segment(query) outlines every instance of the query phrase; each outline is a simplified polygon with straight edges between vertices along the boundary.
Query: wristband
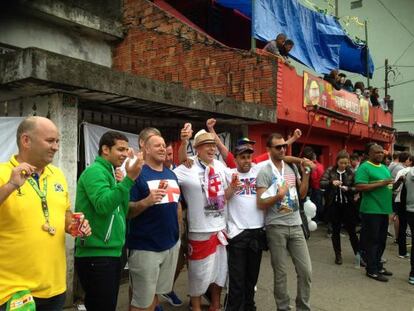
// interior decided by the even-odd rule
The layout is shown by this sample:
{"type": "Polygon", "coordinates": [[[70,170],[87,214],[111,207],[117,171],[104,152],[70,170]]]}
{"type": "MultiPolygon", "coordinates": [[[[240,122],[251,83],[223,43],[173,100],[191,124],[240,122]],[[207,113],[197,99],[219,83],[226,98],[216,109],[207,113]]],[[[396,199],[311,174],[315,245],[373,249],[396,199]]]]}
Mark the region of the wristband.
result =
{"type": "Polygon", "coordinates": [[[8,184],[12,185],[15,189],[15,190],[21,187],[17,184],[10,181],[8,181],[8,184]]]}

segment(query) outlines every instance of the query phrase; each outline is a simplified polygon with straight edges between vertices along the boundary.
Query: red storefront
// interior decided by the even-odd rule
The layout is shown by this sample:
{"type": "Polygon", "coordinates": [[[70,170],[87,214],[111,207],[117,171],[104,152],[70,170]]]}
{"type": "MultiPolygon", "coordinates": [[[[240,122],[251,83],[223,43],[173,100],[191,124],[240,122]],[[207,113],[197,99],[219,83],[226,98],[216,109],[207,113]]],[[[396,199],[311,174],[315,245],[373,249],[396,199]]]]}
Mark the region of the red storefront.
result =
{"type": "MultiPolygon", "coordinates": [[[[295,70],[291,69],[279,61],[278,66],[276,87],[277,119],[277,124],[262,124],[249,126],[249,137],[257,141],[256,148],[256,153],[264,152],[266,148],[266,137],[273,132],[278,132],[288,137],[296,127],[302,130],[302,136],[290,151],[295,155],[299,155],[304,145],[311,145],[320,156],[320,160],[325,166],[333,163],[338,151],[345,149],[350,153],[363,151],[366,143],[374,141],[384,146],[385,150],[390,150],[394,137],[394,130],[392,126],[392,113],[384,111],[380,108],[371,107],[367,101],[359,98],[354,94],[343,90],[337,91],[327,82],[306,72],[302,76],[297,74],[295,70]]],[[[259,54],[265,53],[258,50],[259,54]]]]}
{"type": "MultiPolygon", "coordinates": [[[[186,96],[191,97],[191,91],[195,90],[222,98],[211,104],[208,96],[205,96],[210,117],[218,118],[219,131],[232,132],[232,142],[244,133],[256,141],[256,154],[266,152],[265,140],[271,132],[278,132],[287,137],[296,128],[302,129],[303,137],[292,146],[291,154],[298,155],[304,145],[312,145],[325,166],[332,164],[338,151],[345,148],[350,152],[358,151],[362,152],[366,143],[376,141],[389,150],[393,140],[392,114],[377,108],[370,107],[367,102],[362,101],[354,94],[343,91],[333,91],[326,82],[308,74],[303,75],[288,67],[275,57],[259,49],[252,51],[229,47],[207,34],[203,28],[203,12],[196,1],[130,0],[124,3],[124,25],[127,30],[125,38],[114,50],[113,69],[148,78],[179,85],[188,90],[186,96]],[[240,111],[252,104],[266,107],[270,111],[276,111],[276,119],[257,115],[255,121],[247,120],[252,116],[247,113],[243,115],[244,120],[237,118],[230,121],[220,117],[220,113],[231,111],[224,99],[230,99],[241,106],[240,111]],[[184,13],[188,13],[199,24],[194,24],[184,13]],[[246,124],[248,133],[244,131],[246,124]]],[[[205,126],[206,116],[183,119],[180,123],[193,122],[193,128],[197,130],[205,126]]],[[[246,31],[243,22],[239,20],[239,35],[244,38],[246,31]]],[[[229,44],[234,41],[221,41],[229,44]]]]}

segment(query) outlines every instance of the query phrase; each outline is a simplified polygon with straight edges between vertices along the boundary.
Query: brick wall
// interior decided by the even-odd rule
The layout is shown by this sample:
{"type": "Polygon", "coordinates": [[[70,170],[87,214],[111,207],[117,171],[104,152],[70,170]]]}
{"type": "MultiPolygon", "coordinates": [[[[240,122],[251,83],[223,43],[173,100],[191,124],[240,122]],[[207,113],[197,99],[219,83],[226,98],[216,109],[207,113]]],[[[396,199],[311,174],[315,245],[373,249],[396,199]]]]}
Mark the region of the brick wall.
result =
{"type": "Polygon", "coordinates": [[[113,62],[114,69],[162,81],[179,83],[187,88],[200,90],[207,93],[225,96],[251,103],[259,103],[271,106],[276,105],[276,62],[274,58],[224,46],[207,35],[184,23],[159,8],[150,1],[142,0],[124,0],[124,23],[127,33],[124,40],[115,48],[113,62]]]}

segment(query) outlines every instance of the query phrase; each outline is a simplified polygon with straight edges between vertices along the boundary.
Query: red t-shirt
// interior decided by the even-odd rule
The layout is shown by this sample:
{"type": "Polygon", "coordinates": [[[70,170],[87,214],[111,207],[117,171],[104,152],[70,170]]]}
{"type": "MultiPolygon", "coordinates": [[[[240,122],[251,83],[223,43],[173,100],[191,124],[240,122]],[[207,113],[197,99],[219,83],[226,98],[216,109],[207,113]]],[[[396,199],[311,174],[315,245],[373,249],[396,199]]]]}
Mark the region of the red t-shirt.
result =
{"type": "Polygon", "coordinates": [[[312,161],[316,164],[316,168],[312,170],[311,175],[310,181],[310,185],[312,189],[320,189],[320,180],[324,173],[324,167],[322,164],[315,160],[316,161],[312,161]]]}

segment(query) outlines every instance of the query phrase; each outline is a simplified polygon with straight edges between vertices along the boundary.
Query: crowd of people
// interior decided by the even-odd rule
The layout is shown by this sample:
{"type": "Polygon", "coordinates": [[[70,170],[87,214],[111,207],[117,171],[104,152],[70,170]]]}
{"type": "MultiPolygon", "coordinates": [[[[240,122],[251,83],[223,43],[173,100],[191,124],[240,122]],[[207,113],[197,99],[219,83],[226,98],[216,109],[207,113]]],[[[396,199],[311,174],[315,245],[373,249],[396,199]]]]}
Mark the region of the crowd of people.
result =
{"type": "MultiPolygon", "coordinates": [[[[383,266],[382,255],[386,245],[389,215],[395,212],[394,219],[399,219],[398,240],[400,258],[407,258],[406,237],[407,223],[414,231],[414,180],[413,157],[402,152],[388,168],[383,164],[384,152],[381,146],[371,143],[367,148],[367,159],[360,164],[345,151],[339,152],[334,165],[325,170],[317,160],[315,152],[308,147],[303,158],[286,155],[287,148],[302,135],[297,129],[289,140],[275,132],[267,138],[265,153],[253,158],[255,142],[246,137],[239,139],[233,153],[222,143],[214,129],[216,122],[213,118],[206,121],[206,130],[199,130],[194,136],[195,156],[187,156],[187,147],[193,135],[191,123],[185,123],[180,135],[179,166],[174,166],[172,145],[166,144],[158,128],[146,128],[139,133],[139,151],[131,150],[126,135],[110,130],[100,137],[98,155],[93,163],[83,171],[79,178],[76,191],[75,214],[82,215],[78,233],[74,234],[74,216],[71,212],[67,186],[63,173],[51,163],[59,147],[58,129],[50,120],[40,117],[27,117],[20,125],[17,132],[18,153],[0,167],[0,310],[4,311],[17,304],[36,304],[36,311],[62,310],[65,299],[66,285],[65,231],[76,238],[75,255],[75,269],[85,293],[85,306],[88,311],[116,310],[121,272],[127,259],[130,279],[130,310],[163,310],[158,300],[161,296],[176,306],[183,304],[173,291],[174,283],[186,261],[188,268],[188,290],[191,310],[201,311],[201,297],[208,293],[210,302],[209,311],[256,310],[254,297],[263,251],[269,250],[274,276],[274,296],[278,310],[290,310],[290,299],[287,289],[287,263],[290,256],[297,274],[296,310],[310,310],[312,266],[303,225],[303,202],[309,194],[318,205],[317,219],[327,219],[332,226],[332,241],[336,264],[342,264],[340,233],[342,226],[348,231],[353,250],[370,279],[386,282],[392,273],[383,266]],[[227,298],[223,304],[220,298],[223,287],[227,287],[227,298]],[[356,227],[361,221],[361,240],[357,236],[356,227]],[[217,150],[226,163],[216,160],[217,150]]],[[[414,285],[414,260],[412,249],[409,283],[414,285]]]]}
{"type": "Polygon", "coordinates": [[[363,82],[359,81],[353,84],[351,80],[345,78],[347,77],[345,73],[340,73],[335,69],[328,74],[324,75],[324,80],[328,82],[337,90],[343,89],[349,92],[354,93],[360,98],[364,98],[374,107],[379,107],[386,111],[392,112],[392,101],[390,96],[388,94],[385,98],[380,98],[379,89],[371,86],[366,88],[363,82]]]}
{"type": "MultiPolygon", "coordinates": [[[[363,82],[359,81],[354,84],[351,80],[347,78],[346,74],[338,71],[337,69],[333,69],[330,73],[323,76],[323,79],[331,84],[334,89],[338,90],[342,89],[355,94],[360,98],[364,98],[374,107],[379,107],[386,111],[393,112],[393,101],[389,94],[383,98],[380,98],[379,89],[371,86],[366,88],[363,82]]],[[[287,35],[283,33],[279,33],[275,39],[270,41],[265,45],[264,50],[278,57],[287,65],[292,69],[294,68],[289,58],[289,54],[294,46],[293,40],[287,38],[287,35]]]]}

